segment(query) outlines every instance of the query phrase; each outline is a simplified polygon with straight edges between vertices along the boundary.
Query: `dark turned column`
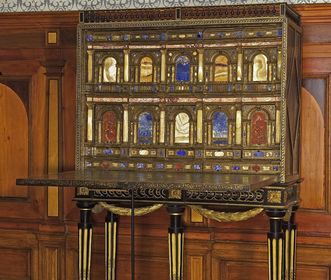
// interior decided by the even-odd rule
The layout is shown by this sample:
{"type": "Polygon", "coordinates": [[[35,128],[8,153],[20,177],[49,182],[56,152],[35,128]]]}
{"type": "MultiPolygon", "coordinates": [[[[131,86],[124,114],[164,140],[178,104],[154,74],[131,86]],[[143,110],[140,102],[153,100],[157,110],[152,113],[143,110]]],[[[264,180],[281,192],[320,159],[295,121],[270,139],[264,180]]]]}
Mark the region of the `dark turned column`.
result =
{"type": "Polygon", "coordinates": [[[176,205],[168,205],[168,211],[170,215],[170,226],[168,229],[169,259],[169,263],[170,275],[169,280],[183,280],[183,260],[184,238],[184,229],[182,223],[182,216],[184,212],[184,207],[176,205]]]}
{"type": "Polygon", "coordinates": [[[91,215],[91,211],[94,205],[95,204],[87,201],[81,201],[76,203],[80,211],[80,222],[78,225],[79,242],[78,246],[79,254],[78,259],[79,265],[78,263],[79,271],[79,280],[90,280],[91,257],[92,249],[92,230],[91,215]]]}
{"type": "Polygon", "coordinates": [[[111,212],[107,212],[107,215],[105,221],[105,279],[108,280],[115,280],[116,278],[116,252],[117,242],[118,216],[114,214],[111,212]]]}
{"type": "Polygon", "coordinates": [[[270,209],[266,211],[266,212],[269,217],[270,221],[270,230],[268,233],[268,244],[269,276],[269,280],[283,280],[284,278],[284,235],[282,229],[283,219],[287,211],[283,210],[274,209],[270,209]]]}
{"type": "Polygon", "coordinates": [[[285,259],[285,265],[284,269],[285,273],[285,280],[295,280],[296,278],[296,238],[297,228],[295,222],[295,214],[298,208],[298,206],[293,206],[291,214],[289,220],[283,222],[284,239],[285,247],[284,257],[285,259]]]}

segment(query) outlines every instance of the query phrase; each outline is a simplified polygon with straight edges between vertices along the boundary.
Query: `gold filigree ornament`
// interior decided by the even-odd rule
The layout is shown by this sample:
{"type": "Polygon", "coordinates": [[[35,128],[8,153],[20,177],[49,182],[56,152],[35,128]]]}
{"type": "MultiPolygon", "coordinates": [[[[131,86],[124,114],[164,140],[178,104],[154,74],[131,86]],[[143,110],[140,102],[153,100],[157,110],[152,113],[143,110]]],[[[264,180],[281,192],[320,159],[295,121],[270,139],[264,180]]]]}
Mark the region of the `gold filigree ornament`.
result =
{"type": "MultiPolygon", "coordinates": [[[[132,210],[131,212],[131,208],[121,207],[110,204],[103,202],[99,202],[98,205],[99,205],[103,208],[117,215],[124,216],[131,216],[132,210]]],[[[137,216],[142,216],[153,212],[159,209],[164,205],[162,204],[153,204],[153,205],[145,207],[135,208],[134,211],[134,215],[137,216]]]]}
{"type": "Polygon", "coordinates": [[[220,222],[234,222],[247,220],[256,216],[262,212],[264,208],[255,208],[247,211],[239,212],[221,212],[204,208],[200,206],[194,205],[189,205],[189,207],[197,212],[206,218],[212,219],[217,221],[220,222]]]}

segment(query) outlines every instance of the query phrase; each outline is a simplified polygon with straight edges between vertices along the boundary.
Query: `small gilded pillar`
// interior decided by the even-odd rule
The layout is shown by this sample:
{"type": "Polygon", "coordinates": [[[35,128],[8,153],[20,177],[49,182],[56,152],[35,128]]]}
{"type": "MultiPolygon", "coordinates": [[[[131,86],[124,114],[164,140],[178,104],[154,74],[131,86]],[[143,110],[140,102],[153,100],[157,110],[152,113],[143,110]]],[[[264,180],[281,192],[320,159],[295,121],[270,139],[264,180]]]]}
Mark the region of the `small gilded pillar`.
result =
{"type": "Polygon", "coordinates": [[[241,110],[237,110],[236,113],[236,121],[235,128],[236,126],[235,135],[235,143],[236,145],[240,145],[242,140],[242,114],[241,110]]]}
{"type": "Polygon", "coordinates": [[[105,221],[105,279],[108,280],[115,280],[116,278],[116,256],[117,252],[116,248],[117,248],[118,216],[114,214],[111,212],[107,212],[107,215],[105,221]]]}
{"type": "Polygon", "coordinates": [[[93,57],[94,51],[92,50],[88,50],[87,53],[88,58],[87,59],[87,81],[88,83],[92,83],[93,81],[93,57]]]}
{"type": "Polygon", "coordinates": [[[270,222],[270,230],[268,233],[268,253],[269,275],[269,280],[283,280],[284,278],[284,236],[282,231],[282,227],[283,219],[285,215],[285,210],[271,209],[266,211],[267,215],[269,216],[270,222]]]}
{"type": "Polygon", "coordinates": [[[161,107],[160,116],[160,122],[159,139],[159,143],[162,143],[162,145],[165,141],[165,109],[162,105],[161,107]]]}
{"type": "Polygon", "coordinates": [[[203,49],[198,49],[198,82],[200,83],[204,81],[204,51],[203,49]]]}
{"type": "Polygon", "coordinates": [[[161,82],[166,82],[166,49],[162,49],[161,52],[161,76],[160,74],[161,78],[161,82]]]}
{"type": "Polygon", "coordinates": [[[202,144],[203,142],[203,115],[202,104],[200,104],[196,106],[197,108],[197,126],[196,130],[197,136],[197,142],[198,144],[202,144]]]}
{"type": "Polygon", "coordinates": [[[295,280],[296,278],[296,266],[295,268],[296,260],[296,242],[297,228],[295,222],[295,213],[298,207],[296,206],[291,209],[293,210],[292,211],[289,220],[283,222],[284,242],[285,247],[284,256],[285,268],[284,266],[285,274],[285,280],[295,280]]]}
{"type": "Polygon", "coordinates": [[[124,108],[123,113],[123,142],[126,143],[128,142],[129,132],[129,120],[128,107],[127,105],[123,105],[123,110],[124,108]]]}
{"type": "Polygon", "coordinates": [[[78,280],[90,280],[91,261],[92,249],[92,228],[91,215],[91,211],[94,205],[95,204],[85,201],[81,201],[76,204],[80,210],[80,222],[78,225],[79,238],[78,251],[79,256],[78,257],[78,267],[79,271],[78,272],[79,275],[78,280]]]}
{"type": "Polygon", "coordinates": [[[183,280],[183,261],[184,239],[184,229],[182,223],[182,216],[184,212],[184,207],[176,205],[168,206],[168,211],[170,215],[170,227],[168,228],[169,260],[169,280],[183,280]]]}
{"type": "Polygon", "coordinates": [[[87,132],[86,130],[87,137],[86,137],[88,142],[92,142],[93,140],[93,129],[94,117],[94,113],[93,106],[90,104],[88,104],[87,109],[87,132]]]}
{"type": "Polygon", "coordinates": [[[125,49],[124,52],[124,82],[129,82],[129,68],[130,70],[129,63],[129,53],[130,53],[128,49],[125,49]]]}

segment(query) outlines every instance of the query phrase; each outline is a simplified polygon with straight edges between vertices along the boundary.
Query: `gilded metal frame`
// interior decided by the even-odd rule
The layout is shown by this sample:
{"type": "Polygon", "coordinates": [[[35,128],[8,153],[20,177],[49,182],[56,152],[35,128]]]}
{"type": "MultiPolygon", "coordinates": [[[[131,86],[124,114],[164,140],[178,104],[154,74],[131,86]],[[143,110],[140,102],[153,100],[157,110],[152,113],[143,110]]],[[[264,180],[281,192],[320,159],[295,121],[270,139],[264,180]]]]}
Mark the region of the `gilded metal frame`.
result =
{"type": "MultiPolygon", "coordinates": [[[[82,95],[87,94],[84,78],[87,74],[86,72],[87,62],[84,55],[87,50],[87,44],[83,40],[83,35],[85,30],[94,30],[96,31],[106,29],[119,30],[124,29],[147,28],[172,28],[196,26],[203,26],[226,25],[230,27],[235,25],[256,24],[282,24],[282,40],[281,44],[282,54],[280,99],[281,130],[280,141],[280,168],[279,172],[281,177],[281,181],[285,181],[285,161],[286,109],[286,101],[285,96],[287,77],[287,37],[288,19],[284,16],[278,16],[276,17],[242,18],[212,19],[186,20],[155,21],[145,22],[136,22],[132,23],[128,22],[96,23],[80,23],[78,27],[77,40],[78,40],[77,69],[77,114],[76,135],[76,170],[85,169],[82,160],[82,155],[84,147],[84,133],[82,133],[83,123],[84,118],[83,113],[82,95]]],[[[263,40],[262,44],[266,46],[274,46],[274,44],[263,40]]],[[[229,47],[239,46],[232,42],[229,47]]],[[[230,59],[229,66],[233,63],[230,59]]],[[[278,107],[277,102],[274,106],[278,107]]],[[[191,143],[197,143],[196,140],[191,143]]]]}

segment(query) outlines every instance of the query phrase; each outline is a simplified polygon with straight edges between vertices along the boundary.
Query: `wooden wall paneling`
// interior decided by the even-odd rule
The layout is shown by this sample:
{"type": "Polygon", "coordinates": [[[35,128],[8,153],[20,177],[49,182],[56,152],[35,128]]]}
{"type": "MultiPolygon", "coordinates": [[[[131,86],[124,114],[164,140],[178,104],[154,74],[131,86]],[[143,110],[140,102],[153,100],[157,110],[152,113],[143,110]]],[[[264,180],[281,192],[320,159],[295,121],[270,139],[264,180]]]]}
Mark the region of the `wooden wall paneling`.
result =
{"type": "Polygon", "coordinates": [[[40,258],[39,267],[40,275],[41,279],[50,280],[65,280],[65,268],[66,264],[65,247],[65,238],[63,234],[57,235],[52,235],[40,234],[39,237],[39,250],[40,258]]]}
{"type": "Polygon", "coordinates": [[[201,238],[198,233],[197,235],[193,236],[190,234],[186,237],[184,245],[184,256],[185,254],[184,263],[184,273],[185,279],[190,280],[204,280],[211,279],[212,272],[211,267],[212,266],[211,261],[211,244],[210,240],[192,239],[195,237],[201,238]]]}
{"type": "Polygon", "coordinates": [[[0,235],[0,255],[2,256],[0,259],[0,280],[39,280],[38,265],[38,242],[35,234],[27,231],[7,230],[1,230],[0,235]]]}
{"type": "Polygon", "coordinates": [[[0,83],[0,144],[0,198],[11,197],[16,198],[18,197],[27,198],[27,188],[25,187],[21,188],[16,186],[16,177],[26,177],[28,174],[28,119],[27,112],[23,103],[15,92],[5,85],[0,83]]]}
{"type": "MultiPolygon", "coordinates": [[[[75,139],[76,131],[75,127],[76,121],[76,90],[75,77],[76,73],[75,48],[73,52],[71,49],[66,58],[66,63],[64,67],[63,75],[62,82],[63,80],[62,93],[62,104],[61,108],[62,114],[62,122],[61,126],[62,132],[62,163],[61,161],[62,170],[66,171],[75,169],[75,139]]],[[[72,200],[76,192],[71,188],[63,189],[63,214],[65,220],[71,220],[77,222],[79,219],[79,212],[75,204],[72,200]]],[[[72,34],[76,30],[72,30],[72,34]]]]}
{"type": "Polygon", "coordinates": [[[301,139],[302,143],[301,148],[301,174],[304,179],[302,183],[300,192],[302,200],[301,207],[304,208],[325,210],[326,205],[325,200],[326,198],[325,181],[325,129],[324,116],[318,103],[310,92],[303,87],[301,95],[302,108],[301,115],[301,139]]]}
{"type": "Polygon", "coordinates": [[[330,279],[330,271],[329,273],[330,268],[328,267],[319,266],[317,267],[307,265],[305,266],[298,266],[297,269],[297,279],[304,280],[313,280],[311,279],[318,280],[326,280],[330,279]]]}
{"type": "MultiPolygon", "coordinates": [[[[43,169],[44,163],[43,159],[44,153],[43,147],[45,142],[43,125],[39,125],[43,123],[45,116],[43,116],[44,109],[43,98],[41,89],[44,85],[43,70],[37,68],[31,79],[31,85],[24,94],[29,95],[29,108],[28,125],[29,129],[28,138],[28,160],[29,158],[28,170],[29,174],[38,174],[43,173],[43,169]]],[[[43,215],[43,191],[39,192],[35,189],[30,188],[25,199],[22,197],[19,199],[12,198],[8,199],[3,199],[0,203],[0,215],[4,221],[4,219],[9,220],[13,218],[40,219],[43,215]]],[[[11,82],[15,81],[14,70],[11,64],[7,62],[7,65],[2,65],[0,69],[9,74],[11,82]]],[[[19,151],[13,152],[10,156],[19,160],[23,159],[22,162],[24,162],[24,155],[20,156],[19,151]]],[[[12,130],[20,126],[12,124],[12,130]]],[[[14,181],[19,174],[16,174],[12,179],[14,181]]],[[[19,80],[23,77],[19,75],[18,80],[19,80]]],[[[13,108],[11,113],[15,112],[13,108]]],[[[2,79],[6,79],[5,75],[2,79]]],[[[0,156],[4,156],[4,153],[0,156]]]]}
{"type": "Polygon", "coordinates": [[[65,244],[65,258],[66,262],[65,267],[65,279],[77,279],[78,277],[78,268],[77,270],[78,264],[78,232],[77,225],[72,225],[68,227],[68,234],[66,235],[65,244]]]}
{"type": "Polygon", "coordinates": [[[267,279],[268,277],[267,250],[267,243],[264,244],[253,242],[218,242],[213,244],[212,259],[212,280],[220,279],[223,280],[230,280],[267,279]],[[238,266],[241,269],[233,269],[238,266]]]}
{"type": "MultiPolygon", "coordinates": [[[[57,172],[63,168],[60,167],[61,161],[62,147],[61,143],[62,139],[62,128],[60,127],[62,124],[61,104],[62,90],[62,75],[65,62],[59,59],[60,60],[47,60],[43,62],[46,72],[45,71],[46,79],[45,91],[47,102],[47,136],[48,140],[47,147],[47,172],[52,173],[57,172]]],[[[55,186],[47,188],[47,217],[58,217],[62,212],[59,204],[63,202],[59,198],[59,193],[63,192],[55,186]]]]}

